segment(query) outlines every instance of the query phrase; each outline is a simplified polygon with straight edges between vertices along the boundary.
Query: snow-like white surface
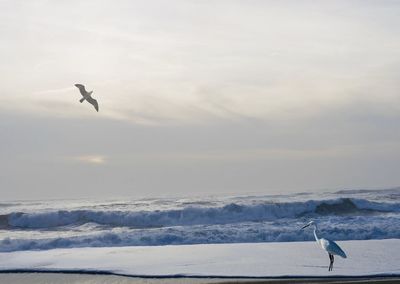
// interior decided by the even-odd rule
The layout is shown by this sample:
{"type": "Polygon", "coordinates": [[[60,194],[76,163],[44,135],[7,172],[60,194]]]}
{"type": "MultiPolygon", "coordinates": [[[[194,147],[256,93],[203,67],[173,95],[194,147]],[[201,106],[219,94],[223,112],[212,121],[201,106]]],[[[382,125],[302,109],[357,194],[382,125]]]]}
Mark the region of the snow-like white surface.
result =
{"type": "Polygon", "coordinates": [[[400,274],[400,239],[392,239],[388,240],[344,241],[339,243],[348,255],[347,259],[336,257],[333,271],[329,273],[327,268],[329,263],[328,255],[313,242],[271,243],[191,245],[143,247],[91,248],[57,249],[45,251],[22,251],[6,253],[0,253],[0,270],[15,269],[48,270],[106,271],[131,275],[167,276],[180,275],[215,276],[264,276],[268,277],[291,276],[316,276],[355,275],[400,274]]]}

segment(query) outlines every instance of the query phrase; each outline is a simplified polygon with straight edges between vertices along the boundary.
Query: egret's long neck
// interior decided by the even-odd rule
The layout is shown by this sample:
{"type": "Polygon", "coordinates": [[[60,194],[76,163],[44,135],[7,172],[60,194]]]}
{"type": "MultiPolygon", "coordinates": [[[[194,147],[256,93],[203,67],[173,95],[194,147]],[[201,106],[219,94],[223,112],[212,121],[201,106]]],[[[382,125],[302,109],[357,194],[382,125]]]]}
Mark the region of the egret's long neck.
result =
{"type": "Polygon", "coordinates": [[[314,223],[314,231],[313,231],[315,239],[316,239],[317,243],[319,243],[319,239],[316,232],[317,231],[317,227],[314,223]]]}

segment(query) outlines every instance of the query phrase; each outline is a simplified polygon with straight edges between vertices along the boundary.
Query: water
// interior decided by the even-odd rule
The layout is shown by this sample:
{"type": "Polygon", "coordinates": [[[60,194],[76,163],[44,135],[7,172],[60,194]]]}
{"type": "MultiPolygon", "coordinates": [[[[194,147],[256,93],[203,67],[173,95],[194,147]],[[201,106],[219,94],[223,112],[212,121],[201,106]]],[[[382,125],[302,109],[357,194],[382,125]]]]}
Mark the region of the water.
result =
{"type": "Polygon", "coordinates": [[[280,242],[313,240],[312,230],[299,230],[302,226],[310,220],[318,221],[321,236],[339,240],[400,238],[400,188],[384,190],[364,190],[342,191],[331,193],[303,193],[287,195],[239,196],[186,198],[93,201],[81,200],[33,201],[0,203],[0,251],[41,250],[56,248],[124,246],[150,245],[255,242],[280,242]]]}

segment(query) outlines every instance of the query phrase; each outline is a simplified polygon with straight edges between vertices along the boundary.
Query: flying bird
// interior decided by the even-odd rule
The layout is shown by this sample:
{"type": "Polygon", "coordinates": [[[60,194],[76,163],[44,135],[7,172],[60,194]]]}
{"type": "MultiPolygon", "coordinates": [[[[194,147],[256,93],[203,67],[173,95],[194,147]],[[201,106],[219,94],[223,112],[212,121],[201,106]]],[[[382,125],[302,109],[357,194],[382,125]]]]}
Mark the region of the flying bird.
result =
{"type": "Polygon", "coordinates": [[[313,221],[311,221],[306,225],[301,228],[303,229],[310,226],[314,226],[314,236],[316,240],[317,243],[328,253],[330,260],[330,264],[328,270],[329,271],[333,271],[334,255],[338,255],[342,257],[343,258],[347,258],[346,254],[345,253],[334,241],[327,239],[323,238],[319,238],[316,232],[318,228],[317,229],[317,224],[313,221]]]}
{"type": "Polygon", "coordinates": [[[99,111],[99,108],[97,100],[91,97],[91,93],[92,95],[93,91],[88,92],[85,90],[85,86],[81,84],[75,84],[75,85],[79,90],[82,96],[84,97],[80,99],[80,101],[81,103],[86,100],[88,102],[93,105],[97,112],[99,111]]]}

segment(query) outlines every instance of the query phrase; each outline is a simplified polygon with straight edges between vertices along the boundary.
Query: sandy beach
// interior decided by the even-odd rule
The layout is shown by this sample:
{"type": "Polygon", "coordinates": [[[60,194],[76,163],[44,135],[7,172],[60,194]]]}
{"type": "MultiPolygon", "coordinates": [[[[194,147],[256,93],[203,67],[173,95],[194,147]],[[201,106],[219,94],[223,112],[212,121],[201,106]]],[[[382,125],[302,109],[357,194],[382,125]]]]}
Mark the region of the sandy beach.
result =
{"type": "Polygon", "coordinates": [[[241,283],[386,283],[400,283],[400,275],[398,271],[400,240],[374,240],[370,241],[348,241],[342,242],[352,257],[345,260],[338,259],[334,271],[327,273],[326,258],[322,251],[316,249],[314,242],[285,243],[234,244],[176,246],[142,247],[57,249],[45,251],[26,251],[6,253],[0,253],[0,283],[36,284],[41,283],[68,284],[72,283],[165,284],[184,284],[222,283],[226,284],[241,283]]]}
{"type": "Polygon", "coordinates": [[[381,278],[324,278],[308,278],[300,279],[292,278],[282,279],[276,278],[272,279],[253,279],[221,278],[161,278],[147,278],[131,277],[111,275],[99,275],[60,273],[2,273],[0,276],[0,283],[7,283],[30,284],[40,283],[69,284],[81,283],[86,284],[96,283],[125,284],[182,284],[186,283],[191,284],[221,283],[225,284],[244,283],[249,284],[253,283],[257,284],[268,283],[268,284],[275,283],[283,284],[290,283],[370,283],[382,283],[389,284],[400,283],[400,278],[393,278],[389,277],[381,278]]]}

